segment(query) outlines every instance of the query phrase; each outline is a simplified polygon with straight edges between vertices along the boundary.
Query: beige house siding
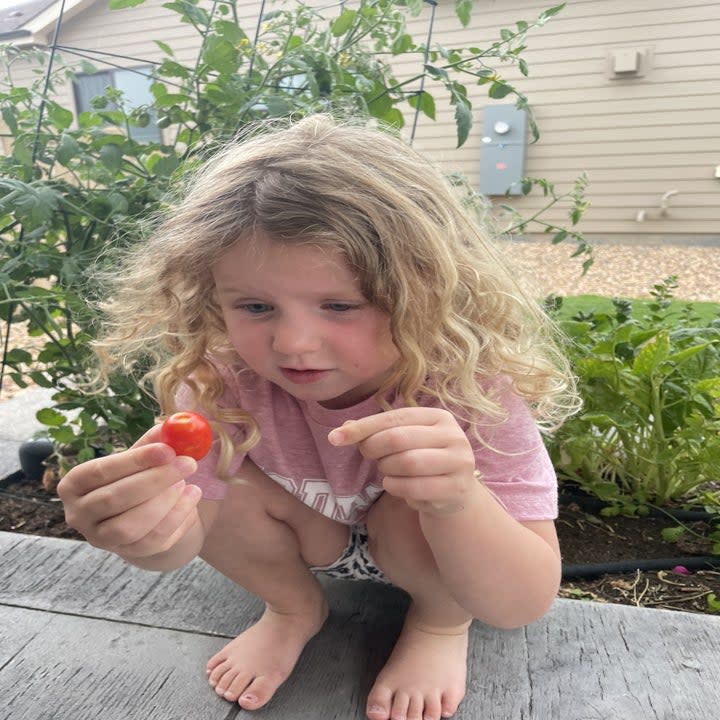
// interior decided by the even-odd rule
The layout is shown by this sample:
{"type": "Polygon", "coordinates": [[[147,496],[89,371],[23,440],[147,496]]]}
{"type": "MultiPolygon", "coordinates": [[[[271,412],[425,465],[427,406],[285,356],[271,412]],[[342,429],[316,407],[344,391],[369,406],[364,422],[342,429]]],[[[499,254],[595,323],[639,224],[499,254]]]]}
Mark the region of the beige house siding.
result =
{"type": "MultiPolygon", "coordinates": [[[[569,0],[565,8],[543,27],[530,31],[524,56],[531,67],[528,78],[509,65],[501,72],[529,98],[541,131],[540,141],[527,147],[525,174],[550,179],[560,191],[568,191],[579,174],[585,171],[591,183],[586,195],[592,204],[580,227],[590,238],[672,240],[692,236],[699,241],[720,238],[720,180],[715,175],[720,156],[720,1],[705,3],[689,0],[569,0]],[[617,48],[639,49],[650,59],[644,74],[616,79],[608,73],[610,53],[617,48]],[[667,215],[660,215],[661,196],[670,191],[678,191],[668,201],[667,215]]],[[[121,67],[133,67],[146,61],[160,61],[165,56],[153,40],[168,42],[181,60],[190,60],[197,53],[198,37],[192,28],[177,21],[177,15],[162,7],[164,0],[149,0],[141,6],[110,12],[105,0],[96,0],[63,25],[59,44],[137,58],[108,58],[121,67]]],[[[462,171],[476,187],[479,181],[483,108],[490,103],[510,104],[512,96],[499,101],[488,100],[485,87],[475,87],[467,76],[475,123],[470,137],[462,148],[456,149],[453,115],[442,89],[427,84],[438,100],[438,122],[421,117],[414,144],[449,171],[462,171]]],[[[454,15],[454,0],[438,0],[433,40],[447,47],[490,46],[503,27],[512,28],[517,20],[531,21],[554,3],[534,0],[486,0],[476,3],[470,28],[462,28],[454,15]]],[[[249,34],[253,32],[261,2],[250,0],[238,4],[242,25],[249,34]]],[[[525,215],[541,207],[545,201],[537,192],[511,200],[525,215]]],[[[427,32],[430,9],[427,5],[421,16],[410,22],[414,38],[422,40],[427,32]]],[[[418,72],[420,56],[397,66],[399,78],[418,72]]],[[[548,212],[547,220],[566,223],[566,205],[548,212]]],[[[69,86],[59,100],[70,107],[75,103],[69,86]]],[[[317,1],[311,4],[327,7],[328,3],[317,1]]]]}
{"type": "MultiPolygon", "coordinates": [[[[591,183],[586,195],[592,204],[580,226],[587,236],[620,239],[720,239],[720,178],[715,177],[720,155],[720,2],[702,3],[685,0],[652,0],[630,3],[619,0],[570,0],[564,10],[545,25],[529,34],[525,55],[531,71],[526,79],[514,68],[502,73],[530,98],[541,133],[540,141],[527,147],[525,173],[553,180],[559,190],[569,189],[575,177],[585,171],[591,183]],[[651,57],[647,72],[641,76],[616,79],[608,75],[608,56],[617,47],[643,50],[651,57]],[[661,196],[674,189],[665,217],[660,212],[661,196]]],[[[531,20],[553,4],[524,0],[498,0],[477,5],[473,19],[474,32],[460,29],[452,16],[452,3],[439,3],[435,38],[449,48],[470,42],[483,48],[498,38],[500,27],[513,28],[515,20],[531,20]]],[[[472,94],[477,126],[466,144],[458,150],[451,149],[447,141],[454,133],[452,114],[445,111],[438,124],[421,123],[415,145],[447,166],[459,169],[477,186],[481,148],[482,109],[489,103],[506,102],[489,100],[479,87],[472,94]]],[[[526,214],[543,206],[543,198],[536,193],[526,198],[513,198],[512,203],[526,214]]],[[[567,208],[555,208],[545,217],[562,222],[567,208]]]]}

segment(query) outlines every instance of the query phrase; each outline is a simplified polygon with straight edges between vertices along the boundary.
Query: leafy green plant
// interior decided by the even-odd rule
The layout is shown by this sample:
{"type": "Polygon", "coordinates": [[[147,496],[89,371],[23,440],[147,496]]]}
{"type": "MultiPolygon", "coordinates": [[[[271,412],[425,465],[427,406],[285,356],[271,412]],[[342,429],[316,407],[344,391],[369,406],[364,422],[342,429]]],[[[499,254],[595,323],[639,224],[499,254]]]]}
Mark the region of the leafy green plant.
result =
{"type": "Polygon", "coordinates": [[[583,412],[569,420],[548,443],[551,455],[561,481],[571,481],[582,489],[610,503],[607,513],[633,512],[653,504],[662,506],[674,502],[706,501],[720,506],[720,493],[707,491],[709,484],[720,479],[720,317],[706,326],[697,325],[691,309],[677,314],[669,310],[676,279],[671,277],[655,286],[648,314],[639,319],[632,316],[632,301],[617,299],[613,301],[614,312],[582,313],[559,323],[570,339],[568,345],[584,402],[583,412]]]}
{"type": "MultiPolygon", "coordinates": [[[[12,154],[0,159],[0,316],[8,324],[23,322],[43,343],[39,352],[9,347],[6,334],[0,376],[7,372],[19,386],[31,381],[54,390],[53,406],[38,413],[53,439],[80,460],[132,442],[151,424],[157,408],[149,394],[130,377],[115,375],[102,393],[87,391],[91,372],[91,345],[99,319],[91,303],[104,293],[94,282],[95,270],[107,264],[107,246],[131,243],[167,199],[174,178],[256,119],[328,111],[372,117],[400,128],[407,114],[435,120],[438,96],[454,107],[458,146],[467,139],[473,118],[466,82],[486,86],[490,98],[514,97],[519,106],[529,109],[526,97],[506,81],[491,64],[514,64],[526,75],[528,66],[522,56],[528,32],[550,20],[563,6],[552,7],[532,22],[519,21],[488,48],[447,48],[416,41],[407,30],[407,18],[423,9],[423,0],[361,0],[353,10],[343,5],[320,13],[300,2],[282,3],[264,16],[253,39],[238,23],[237,0],[217,0],[207,9],[196,0],[171,0],[164,5],[168,12],[198,33],[200,49],[194,62],[182,62],[167,42],[155,41],[165,57],[151,72],[152,103],[133,108],[119,90],[109,87],[78,115],[53,100],[60,85],[72,81],[78,70],[90,75],[97,69],[85,60],[74,68],[57,54],[2,48],[4,80],[0,79],[0,111],[12,141],[12,154]],[[25,87],[13,82],[14,66],[31,61],[38,66],[37,80],[25,87]],[[395,58],[412,55],[420,69],[412,78],[398,80],[393,71],[395,58]],[[138,142],[132,130],[146,126],[153,117],[164,133],[160,142],[138,142]]],[[[461,24],[469,23],[472,1],[456,0],[454,9],[461,24]]],[[[143,0],[110,0],[111,8],[141,5],[143,0]]],[[[537,138],[537,127],[530,112],[530,125],[537,138]]]]}
{"type": "Polygon", "coordinates": [[[569,240],[575,242],[576,248],[571,257],[584,257],[582,265],[583,274],[587,272],[594,262],[592,247],[577,228],[580,220],[591,205],[585,195],[589,182],[585,172],[578,177],[569,191],[561,193],[556,189],[555,184],[543,178],[529,177],[524,178],[521,184],[522,195],[528,195],[535,189],[539,189],[546,200],[545,204],[530,216],[525,217],[509,204],[503,204],[499,207],[508,215],[508,221],[503,231],[507,235],[523,234],[532,228],[541,228],[543,233],[552,235],[551,244],[557,244],[569,240]],[[568,205],[567,211],[569,226],[563,226],[547,221],[544,216],[545,212],[558,203],[564,203],[568,205]]]}

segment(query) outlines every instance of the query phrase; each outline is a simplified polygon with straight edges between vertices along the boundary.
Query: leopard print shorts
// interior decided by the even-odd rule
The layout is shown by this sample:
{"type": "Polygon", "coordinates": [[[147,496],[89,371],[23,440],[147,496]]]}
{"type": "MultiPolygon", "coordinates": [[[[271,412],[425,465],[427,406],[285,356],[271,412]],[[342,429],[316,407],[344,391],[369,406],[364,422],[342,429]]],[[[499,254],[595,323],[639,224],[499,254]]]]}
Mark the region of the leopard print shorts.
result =
{"type": "Polygon", "coordinates": [[[339,558],[330,565],[310,567],[312,573],[321,573],[332,578],[356,580],[372,580],[390,585],[390,581],[375,564],[369,552],[367,529],[365,525],[352,525],[350,529],[350,538],[347,546],[339,558]]]}

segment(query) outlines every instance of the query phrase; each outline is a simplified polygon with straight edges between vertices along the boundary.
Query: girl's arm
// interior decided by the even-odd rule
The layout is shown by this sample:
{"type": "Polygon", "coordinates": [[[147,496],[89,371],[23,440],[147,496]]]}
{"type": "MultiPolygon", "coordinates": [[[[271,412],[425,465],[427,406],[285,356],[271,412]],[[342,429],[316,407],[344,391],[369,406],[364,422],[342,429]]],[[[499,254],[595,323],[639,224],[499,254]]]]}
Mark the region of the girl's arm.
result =
{"type": "Polygon", "coordinates": [[[475,457],[467,437],[451,413],[437,408],[412,407],[393,410],[347,423],[331,432],[328,439],[335,445],[357,444],[363,456],[376,461],[386,492],[403,499],[418,512],[421,527],[449,591],[460,605],[475,617],[498,627],[515,627],[529,623],[546,612],[557,593],[561,572],[559,548],[553,522],[549,520],[524,523],[517,522],[500,504],[475,473],[475,457]]]}
{"type": "Polygon", "coordinates": [[[448,589],[456,601],[476,618],[496,627],[511,628],[526,625],[545,614],[556,597],[561,577],[560,551],[553,520],[519,523],[507,513],[484,485],[478,482],[478,487],[463,509],[445,514],[429,511],[419,512],[420,525],[448,589]]]}

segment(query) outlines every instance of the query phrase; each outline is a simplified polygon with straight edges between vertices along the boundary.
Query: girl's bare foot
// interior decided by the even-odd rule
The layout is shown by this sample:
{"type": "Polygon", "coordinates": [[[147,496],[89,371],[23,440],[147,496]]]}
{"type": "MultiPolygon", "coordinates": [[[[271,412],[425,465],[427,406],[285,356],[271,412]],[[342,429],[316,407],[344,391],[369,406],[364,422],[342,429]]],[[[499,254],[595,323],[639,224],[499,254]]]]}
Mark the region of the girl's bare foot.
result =
{"type": "Polygon", "coordinates": [[[328,615],[328,609],[326,604],[314,613],[283,614],[267,608],[258,622],[229,643],[218,653],[209,660],[207,668],[209,682],[217,694],[232,702],[236,702],[245,709],[254,710],[267,703],[281,684],[288,678],[307,642],[320,630],[328,615]]]}
{"type": "Polygon", "coordinates": [[[468,624],[452,628],[432,628],[417,622],[411,609],[400,636],[390,657],[377,679],[368,697],[367,712],[369,720],[437,720],[453,715],[465,694],[468,639],[468,624]]]}

